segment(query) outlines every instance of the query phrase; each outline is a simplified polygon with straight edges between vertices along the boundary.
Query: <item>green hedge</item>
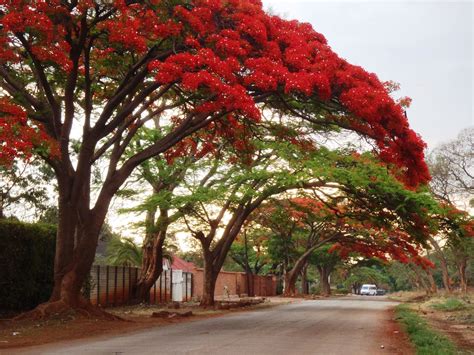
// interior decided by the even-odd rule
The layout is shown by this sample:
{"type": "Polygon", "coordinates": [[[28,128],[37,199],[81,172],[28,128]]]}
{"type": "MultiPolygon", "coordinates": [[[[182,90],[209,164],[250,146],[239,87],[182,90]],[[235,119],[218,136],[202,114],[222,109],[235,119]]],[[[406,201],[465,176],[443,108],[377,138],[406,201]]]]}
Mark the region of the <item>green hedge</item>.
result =
{"type": "Polygon", "coordinates": [[[0,310],[26,310],[34,308],[38,304],[47,300],[52,290],[53,284],[53,274],[55,247],[56,226],[41,224],[31,224],[8,220],[0,220],[0,310]]]}

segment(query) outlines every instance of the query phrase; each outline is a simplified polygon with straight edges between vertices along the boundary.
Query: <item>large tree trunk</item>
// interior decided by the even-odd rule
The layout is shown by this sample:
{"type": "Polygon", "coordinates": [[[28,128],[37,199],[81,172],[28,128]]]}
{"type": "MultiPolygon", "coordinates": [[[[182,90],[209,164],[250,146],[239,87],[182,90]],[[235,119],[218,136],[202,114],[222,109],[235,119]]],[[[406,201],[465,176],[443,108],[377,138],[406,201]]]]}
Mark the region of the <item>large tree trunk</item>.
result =
{"type": "Polygon", "coordinates": [[[134,302],[148,302],[149,300],[150,291],[153,286],[162,273],[163,269],[163,249],[166,233],[160,231],[151,239],[144,243],[143,250],[143,255],[142,266],[140,276],[134,288],[134,302]]]}
{"type": "Polygon", "coordinates": [[[320,277],[321,291],[321,295],[327,297],[331,295],[331,291],[329,279],[330,273],[331,275],[332,268],[317,266],[320,277]]]}
{"type": "Polygon", "coordinates": [[[201,232],[196,233],[195,236],[200,242],[203,250],[204,260],[204,279],[203,296],[199,305],[206,307],[214,305],[214,297],[216,281],[233,242],[241,230],[245,221],[248,216],[256,207],[248,207],[240,206],[237,210],[227,225],[219,240],[211,251],[211,244],[217,231],[217,227],[213,226],[210,233],[206,236],[201,232]]]}
{"type": "Polygon", "coordinates": [[[214,306],[215,302],[214,298],[215,294],[215,288],[217,280],[222,264],[216,266],[216,257],[215,252],[212,251],[211,248],[212,235],[206,237],[203,232],[199,232],[194,236],[200,241],[203,253],[204,261],[203,289],[203,294],[200,302],[200,306],[205,307],[210,307],[214,306]]]}
{"type": "Polygon", "coordinates": [[[247,294],[250,298],[251,297],[255,296],[254,287],[254,279],[252,270],[247,264],[246,273],[247,290],[247,294]]]}
{"type": "Polygon", "coordinates": [[[297,296],[296,283],[297,279],[299,272],[300,271],[297,272],[293,267],[293,269],[287,272],[286,273],[284,278],[285,280],[285,286],[283,295],[287,297],[297,296]]]}
{"type": "Polygon", "coordinates": [[[85,182],[82,192],[79,196],[72,196],[68,186],[64,186],[60,180],[59,187],[59,219],[56,244],[54,279],[54,288],[49,302],[61,301],[73,308],[81,307],[84,303],[81,291],[83,285],[88,276],[95,257],[95,253],[100,231],[105,219],[105,215],[108,205],[107,200],[101,203],[102,210],[92,214],[89,208],[89,184],[85,182]]]}
{"type": "Polygon", "coordinates": [[[216,271],[213,267],[213,260],[211,254],[209,250],[204,251],[204,266],[203,289],[203,295],[200,302],[200,306],[205,307],[210,307],[214,306],[215,302],[215,288],[217,279],[220,269],[216,271]]]}
{"type": "Polygon", "coordinates": [[[435,250],[439,261],[440,261],[440,266],[442,273],[443,284],[446,291],[450,293],[451,293],[452,290],[451,285],[448,268],[448,264],[443,252],[441,248],[437,242],[433,237],[429,237],[428,239],[435,250]]]}
{"type": "Polygon", "coordinates": [[[23,315],[26,318],[47,318],[53,314],[70,311],[72,309],[76,310],[85,315],[90,316],[106,315],[103,311],[91,306],[90,302],[83,296],[81,291],[84,284],[89,275],[94,258],[100,231],[104,222],[111,198],[102,197],[97,200],[95,209],[91,210],[89,206],[90,198],[89,171],[83,172],[83,181],[78,182],[79,176],[75,174],[68,175],[67,172],[59,172],[58,177],[59,200],[58,204],[59,210],[59,217],[56,241],[56,248],[54,270],[54,286],[49,301],[39,306],[34,310],[23,315]],[[75,183],[80,185],[73,189],[75,183]]]}
{"type": "Polygon", "coordinates": [[[296,295],[296,283],[298,276],[301,272],[303,268],[307,263],[308,259],[315,250],[322,245],[334,239],[336,236],[334,235],[316,243],[306,250],[298,259],[291,270],[286,273],[285,278],[285,285],[284,296],[292,296],[296,295]]]}
{"type": "Polygon", "coordinates": [[[148,302],[151,289],[162,273],[163,269],[163,248],[169,224],[168,215],[168,210],[164,209],[160,209],[160,215],[155,224],[156,208],[148,211],[146,218],[146,227],[147,231],[143,245],[143,255],[142,266],[140,276],[134,288],[134,302],[148,302]]]}

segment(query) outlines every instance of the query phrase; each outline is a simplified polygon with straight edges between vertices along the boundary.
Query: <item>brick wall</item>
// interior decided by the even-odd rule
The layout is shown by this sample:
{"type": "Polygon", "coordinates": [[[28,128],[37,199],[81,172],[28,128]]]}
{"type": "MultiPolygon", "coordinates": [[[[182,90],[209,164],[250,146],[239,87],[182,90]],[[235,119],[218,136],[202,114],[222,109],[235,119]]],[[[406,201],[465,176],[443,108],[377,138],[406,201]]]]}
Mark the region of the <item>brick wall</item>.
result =
{"type": "MultiPolygon", "coordinates": [[[[248,294],[247,278],[245,273],[237,272],[229,272],[221,271],[216,281],[215,296],[225,296],[224,286],[227,286],[230,295],[239,295],[248,294]]],[[[253,275],[254,292],[255,296],[276,296],[277,284],[277,279],[273,276],[267,276],[253,275]]],[[[203,294],[204,271],[202,268],[198,268],[193,271],[194,279],[193,288],[194,286],[193,297],[200,298],[203,294]]]]}
{"type": "MultiPolygon", "coordinates": [[[[130,302],[132,294],[131,286],[135,284],[140,275],[140,269],[131,267],[122,267],[93,265],[91,272],[91,286],[90,299],[93,304],[98,304],[105,307],[110,306],[119,306],[130,302]]],[[[182,287],[182,293],[183,300],[189,300],[193,298],[199,299],[203,293],[203,269],[195,269],[192,273],[183,273],[183,283],[180,285],[173,283],[171,270],[165,270],[150,291],[149,302],[153,304],[166,303],[172,301],[172,295],[171,284],[174,287],[182,287]]],[[[229,272],[221,271],[216,282],[215,296],[225,296],[224,287],[226,285],[230,295],[248,295],[247,278],[245,273],[237,272],[229,272]]],[[[277,283],[276,278],[272,276],[265,276],[253,275],[253,288],[255,296],[276,296],[277,283]]]]}

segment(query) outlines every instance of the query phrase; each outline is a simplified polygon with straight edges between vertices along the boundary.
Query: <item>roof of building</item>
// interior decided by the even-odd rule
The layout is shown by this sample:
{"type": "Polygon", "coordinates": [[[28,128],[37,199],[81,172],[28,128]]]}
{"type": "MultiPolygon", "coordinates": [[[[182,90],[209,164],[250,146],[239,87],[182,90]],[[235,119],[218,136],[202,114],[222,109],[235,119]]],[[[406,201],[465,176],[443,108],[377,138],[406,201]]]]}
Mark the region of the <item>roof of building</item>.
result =
{"type": "Polygon", "coordinates": [[[192,272],[196,267],[194,263],[190,262],[188,262],[182,259],[175,255],[173,255],[172,259],[173,259],[171,267],[174,270],[181,270],[187,272],[192,272]]]}

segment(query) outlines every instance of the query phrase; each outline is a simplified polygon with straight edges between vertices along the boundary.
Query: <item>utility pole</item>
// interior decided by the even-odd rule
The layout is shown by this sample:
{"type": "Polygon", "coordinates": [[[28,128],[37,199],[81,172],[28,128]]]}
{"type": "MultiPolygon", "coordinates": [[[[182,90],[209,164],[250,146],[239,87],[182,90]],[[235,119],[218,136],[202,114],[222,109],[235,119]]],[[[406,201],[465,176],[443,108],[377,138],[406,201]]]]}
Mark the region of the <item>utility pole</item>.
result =
{"type": "Polygon", "coordinates": [[[247,290],[248,296],[254,296],[253,293],[253,285],[251,285],[250,267],[249,264],[248,256],[248,252],[247,233],[245,228],[243,231],[244,236],[245,256],[246,272],[247,286],[247,290]]]}

